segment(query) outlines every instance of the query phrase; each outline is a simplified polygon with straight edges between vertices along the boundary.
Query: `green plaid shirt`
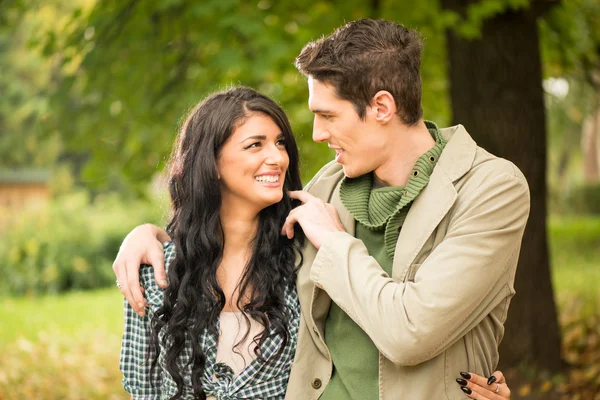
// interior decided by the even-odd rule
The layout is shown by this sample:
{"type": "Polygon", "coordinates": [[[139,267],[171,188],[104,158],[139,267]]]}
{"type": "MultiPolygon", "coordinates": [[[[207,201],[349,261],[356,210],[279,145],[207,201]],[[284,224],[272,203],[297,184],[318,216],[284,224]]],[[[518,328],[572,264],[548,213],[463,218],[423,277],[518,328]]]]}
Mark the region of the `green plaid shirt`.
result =
{"type": "MultiPolygon", "coordinates": [[[[289,340],[280,356],[275,355],[283,342],[280,336],[272,336],[266,339],[261,349],[262,356],[271,363],[267,364],[258,359],[253,360],[239,375],[235,376],[232,369],[225,364],[216,362],[219,326],[219,320],[214,332],[210,330],[205,331],[201,338],[201,347],[207,358],[202,383],[206,396],[214,395],[219,400],[264,399],[284,399],[291,366],[294,358],[298,334],[300,308],[295,286],[285,290],[285,302],[290,313],[289,340]]],[[[157,309],[162,305],[164,299],[163,290],[155,283],[153,267],[147,266],[140,269],[140,280],[145,290],[144,294],[148,304],[148,309],[145,317],[138,316],[125,300],[124,305],[124,329],[120,359],[120,368],[123,374],[122,382],[125,389],[135,399],[168,399],[176,393],[177,387],[173,379],[165,370],[164,348],[161,348],[157,366],[152,376],[150,372],[151,363],[154,356],[149,346],[151,334],[150,321],[157,309]]],[[[191,380],[191,364],[192,349],[189,340],[178,361],[179,367],[184,379],[184,399],[193,399],[191,380]]],[[[167,267],[175,257],[175,249],[171,241],[164,246],[165,263],[167,267]]]]}

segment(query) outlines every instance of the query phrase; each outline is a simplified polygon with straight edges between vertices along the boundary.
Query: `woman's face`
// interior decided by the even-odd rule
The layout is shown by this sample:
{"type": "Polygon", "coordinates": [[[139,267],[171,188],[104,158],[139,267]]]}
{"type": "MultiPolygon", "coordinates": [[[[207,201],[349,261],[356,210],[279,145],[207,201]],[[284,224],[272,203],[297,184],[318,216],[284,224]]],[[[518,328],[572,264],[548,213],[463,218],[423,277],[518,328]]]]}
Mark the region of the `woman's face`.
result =
{"type": "Polygon", "coordinates": [[[256,113],[250,115],[243,124],[237,127],[229,139],[222,148],[217,161],[222,200],[222,204],[230,206],[256,209],[257,212],[282,200],[284,181],[289,163],[289,158],[285,146],[284,135],[281,130],[271,118],[263,114],[256,113]]]}

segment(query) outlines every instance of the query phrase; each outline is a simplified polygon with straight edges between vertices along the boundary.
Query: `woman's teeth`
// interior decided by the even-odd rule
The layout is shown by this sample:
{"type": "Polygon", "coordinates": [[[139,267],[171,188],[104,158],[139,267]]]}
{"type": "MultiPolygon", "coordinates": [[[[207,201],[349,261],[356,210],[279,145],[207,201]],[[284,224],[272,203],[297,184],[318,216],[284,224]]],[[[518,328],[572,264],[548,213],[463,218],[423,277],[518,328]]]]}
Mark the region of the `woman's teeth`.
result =
{"type": "Polygon", "coordinates": [[[259,176],[255,177],[255,180],[259,182],[267,183],[271,183],[278,182],[279,178],[279,176],[277,175],[265,175],[263,176],[259,176]]]}

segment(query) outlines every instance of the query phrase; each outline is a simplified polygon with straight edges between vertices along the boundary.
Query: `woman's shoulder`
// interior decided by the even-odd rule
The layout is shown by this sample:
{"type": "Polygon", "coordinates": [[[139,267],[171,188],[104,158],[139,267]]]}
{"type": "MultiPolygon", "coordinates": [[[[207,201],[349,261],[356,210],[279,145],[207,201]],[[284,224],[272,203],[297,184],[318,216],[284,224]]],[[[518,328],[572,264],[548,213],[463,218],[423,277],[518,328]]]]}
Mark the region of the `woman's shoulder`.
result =
{"type": "MultiPolygon", "coordinates": [[[[154,276],[154,266],[147,264],[143,264],[140,269],[140,282],[144,290],[147,301],[151,304],[158,305],[162,304],[163,298],[163,289],[158,284],[154,276]]],[[[170,264],[175,257],[175,247],[172,241],[163,243],[165,272],[167,272],[170,264]]]]}

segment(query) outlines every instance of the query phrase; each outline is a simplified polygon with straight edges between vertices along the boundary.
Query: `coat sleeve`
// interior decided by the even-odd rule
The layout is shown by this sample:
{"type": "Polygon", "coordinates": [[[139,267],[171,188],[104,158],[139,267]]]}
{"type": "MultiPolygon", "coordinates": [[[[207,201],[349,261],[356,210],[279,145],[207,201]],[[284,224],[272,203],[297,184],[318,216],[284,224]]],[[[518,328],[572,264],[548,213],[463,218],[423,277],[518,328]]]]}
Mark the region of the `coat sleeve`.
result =
{"type": "Polygon", "coordinates": [[[479,323],[496,306],[505,298],[500,292],[514,276],[523,233],[529,212],[529,192],[526,181],[521,177],[505,173],[489,180],[465,198],[461,198],[451,216],[446,236],[420,266],[413,282],[398,282],[389,277],[369,254],[363,242],[344,232],[332,233],[322,245],[312,266],[310,275],[316,286],[322,289],[366,332],[382,354],[394,363],[401,365],[415,365],[437,356],[479,323]]]}

